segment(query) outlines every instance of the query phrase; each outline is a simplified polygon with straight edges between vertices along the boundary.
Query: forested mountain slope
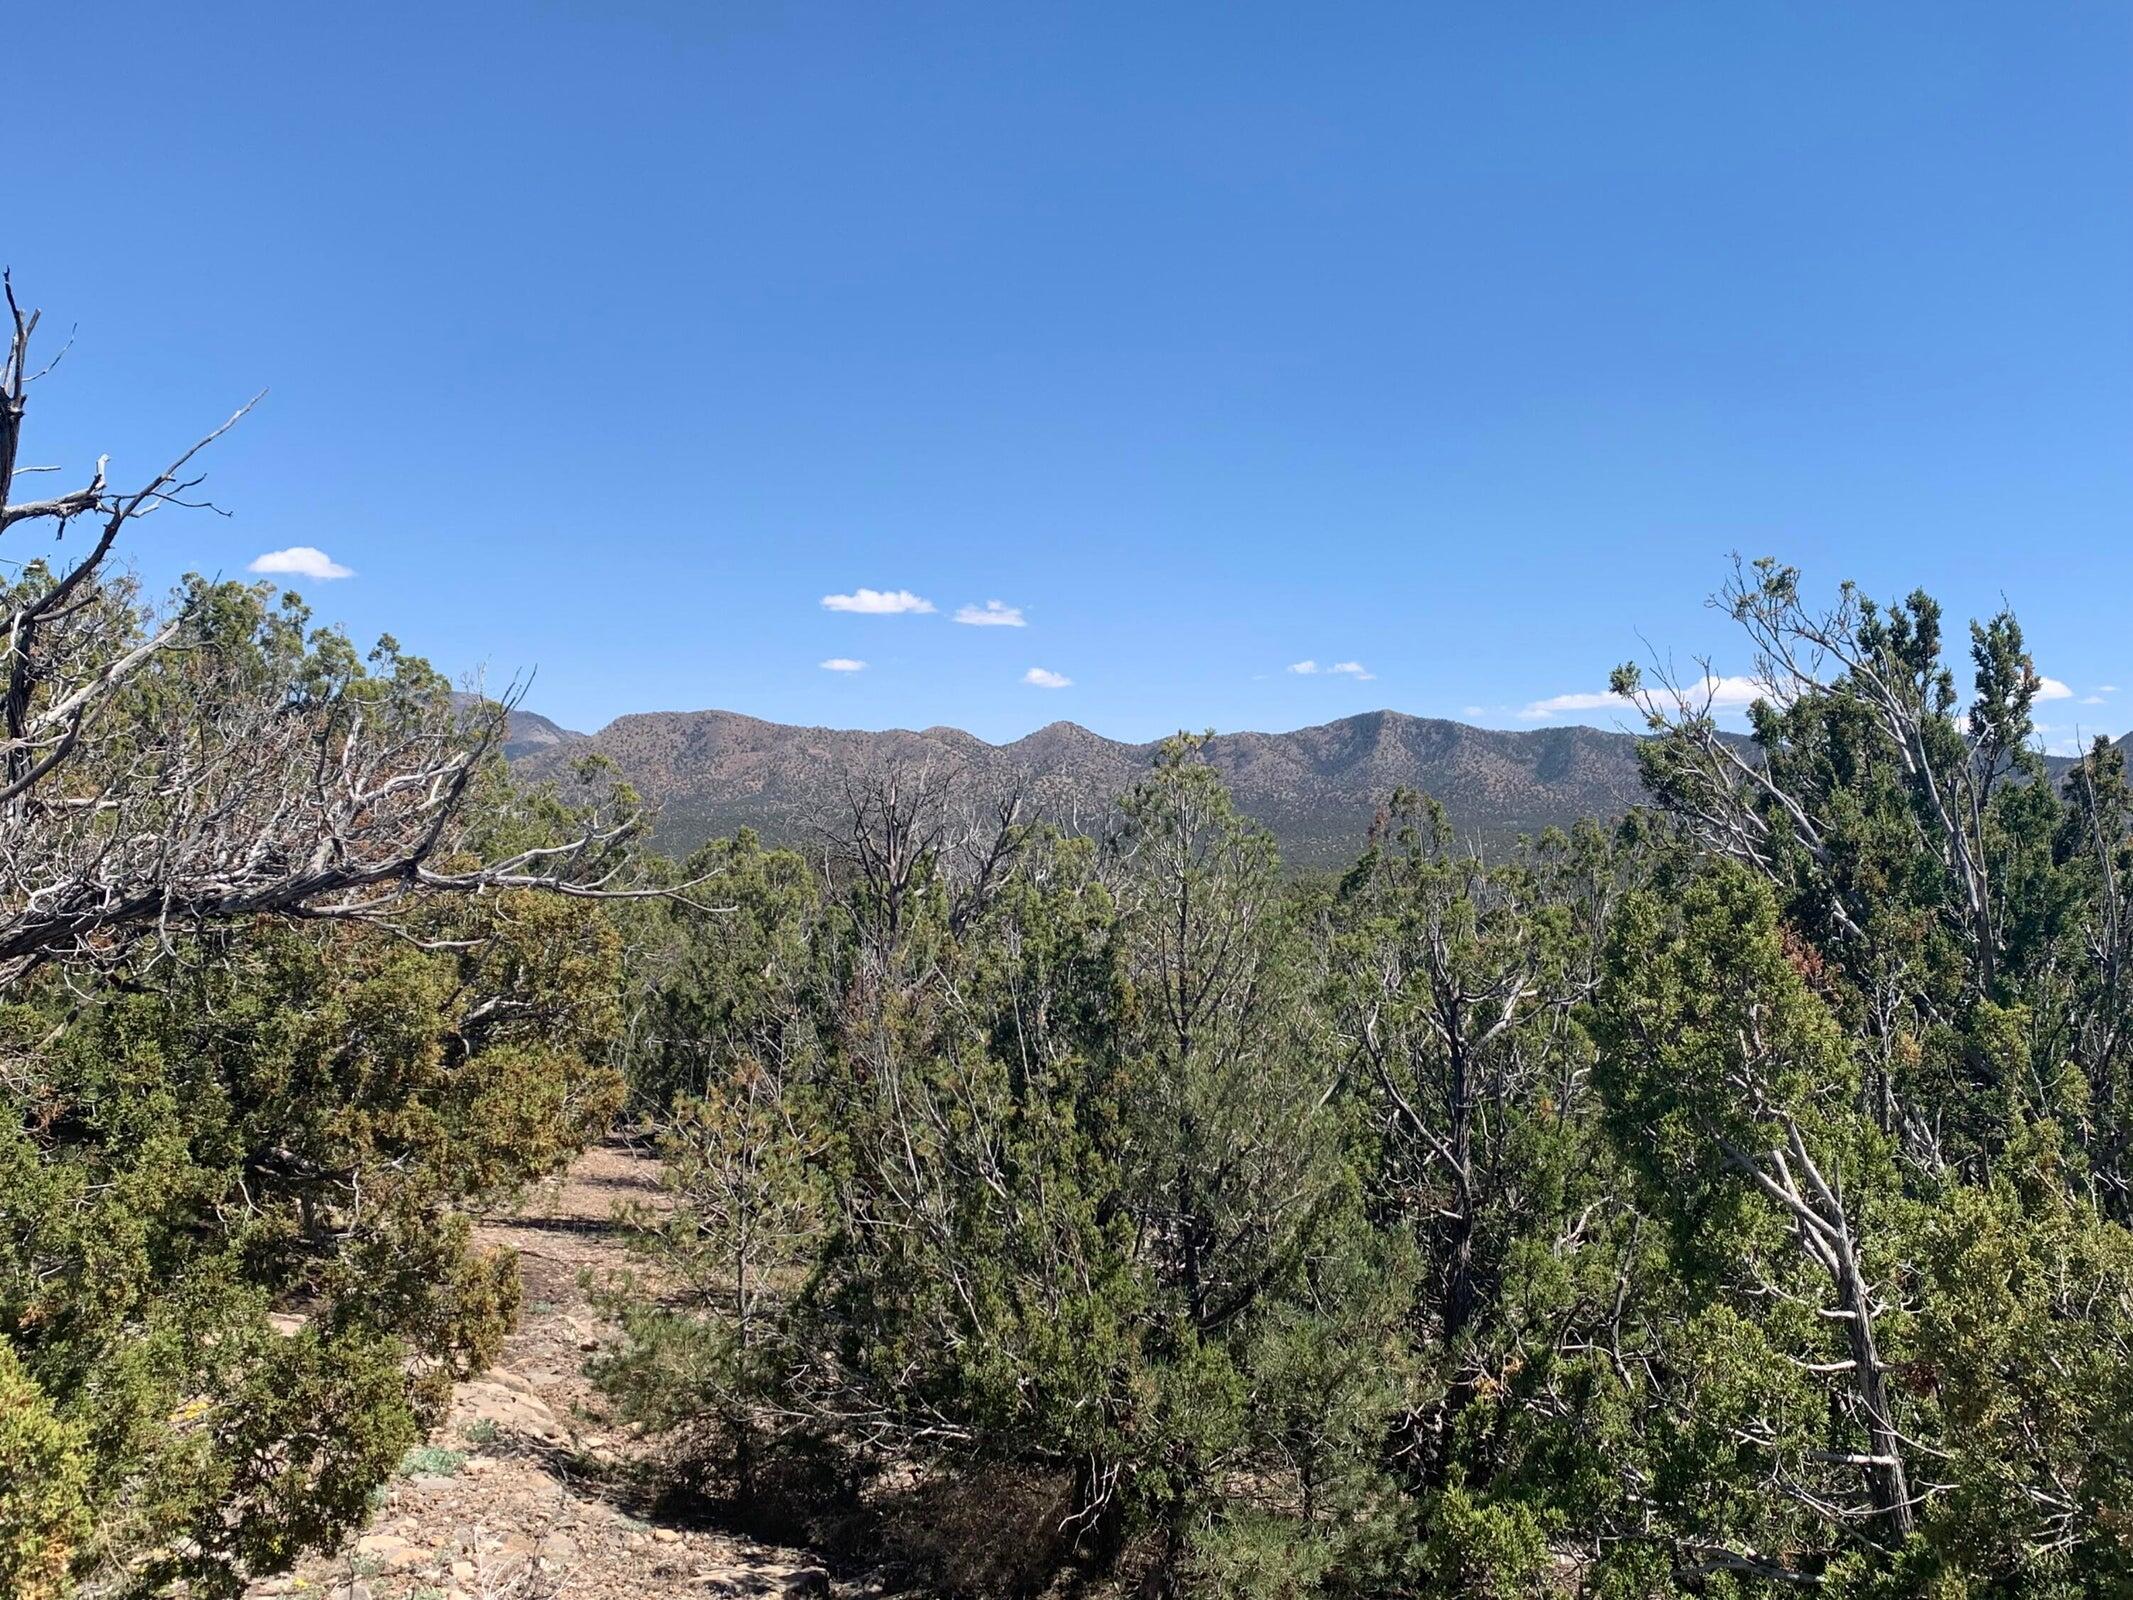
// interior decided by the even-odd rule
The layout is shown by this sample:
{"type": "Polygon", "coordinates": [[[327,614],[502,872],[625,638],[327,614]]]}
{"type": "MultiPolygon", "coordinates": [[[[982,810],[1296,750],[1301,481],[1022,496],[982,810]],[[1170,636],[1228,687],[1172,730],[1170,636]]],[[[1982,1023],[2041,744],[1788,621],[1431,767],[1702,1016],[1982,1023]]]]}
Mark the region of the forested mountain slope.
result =
{"type": "MultiPolygon", "coordinates": [[[[593,736],[571,735],[545,719],[514,712],[508,751],[527,777],[555,776],[580,753],[604,753],[659,811],[658,846],[675,853],[748,825],[776,844],[804,840],[841,795],[846,780],[878,768],[931,769],[1005,783],[1019,777],[1043,811],[1069,823],[1094,816],[1147,769],[1158,746],[1111,740],[1066,721],[997,747],[952,727],[876,732],[795,727],[715,710],[624,715],[593,736]]],[[[1501,838],[1588,816],[1615,817],[1641,799],[1633,736],[1578,726],[1505,732],[1386,710],[1284,733],[1224,733],[1211,738],[1205,751],[1245,811],[1275,832],[1287,861],[1311,867],[1352,860],[1378,807],[1399,786],[1422,790],[1444,803],[1461,832],[1501,838]]]]}

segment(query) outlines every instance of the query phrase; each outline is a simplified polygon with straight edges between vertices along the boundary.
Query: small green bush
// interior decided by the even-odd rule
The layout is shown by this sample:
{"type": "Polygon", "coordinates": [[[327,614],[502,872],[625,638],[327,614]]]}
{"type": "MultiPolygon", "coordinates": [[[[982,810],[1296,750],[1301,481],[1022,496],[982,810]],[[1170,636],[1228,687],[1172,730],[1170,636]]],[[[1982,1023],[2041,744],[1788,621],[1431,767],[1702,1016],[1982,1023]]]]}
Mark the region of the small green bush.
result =
{"type": "Polygon", "coordinates": [[[437,1446],[420,1446],[408,1450],[401,1458],[396,1468],[396,1475],[402,1477],[428,1476],[455,1477],[463,1468],[467,1458],[464,1452],[437,1446]]]}
{"type": "Polygon", "coordinates": [[[9,1344],[0,1339],[0,1592],[26,1600],[40,1600],[61,1595],[70,1554],[89,1531],[84,1469],[75,1433],[55,1415],[41,1390],[22,1369],[9,1344]]]}

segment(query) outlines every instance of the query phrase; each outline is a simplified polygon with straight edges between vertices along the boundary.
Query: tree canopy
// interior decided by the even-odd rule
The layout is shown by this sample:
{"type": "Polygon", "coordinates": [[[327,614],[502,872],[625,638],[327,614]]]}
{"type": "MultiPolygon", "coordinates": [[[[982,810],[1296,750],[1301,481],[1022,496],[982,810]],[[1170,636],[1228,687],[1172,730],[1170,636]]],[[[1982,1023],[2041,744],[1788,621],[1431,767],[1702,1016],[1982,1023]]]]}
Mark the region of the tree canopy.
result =
{"type": "Polygon", "coordinates": [[[662,1294],[619,1289],[629,1334],[602,1377],[641,1418],[670,1426],[694,1491],[742,1517],[791,1516],[794,1504],[873,1506],[881,1538],[949,1587],[1037,1592],[1060,1575],[1195,1594],[2112,1594],[2133,1580],[2126,1504],[2128,1331],[2122,959],[2129,809],[2121,752],[2102,743],[2055,775],[2033,748],[2035,673],[2011,616],[1974,627],[1966,700],[1926,596],[1884,609],[1850,590],[1816,614],[1790,570],[1745,566],[1728,592],[1768,687],[1746,738],[1721,730],[1708,703],[1625,668],[1616,683],[1645,707],[1651,810],[1490,856],[1456,838],[1425,796],[1391,796],[1366,854],[1339,879],[1290,879],[1186,737],[1172,742],[1094,840],[1027,823],[1015,799],[893,779],[855,793],[814,864],[745,839],[709,851],[738,892],[731,915],[668,908],[648,941],[659,1021],[629,1069],[664,1119],[675,1203],[640,1236],[662,1294]],[[956,1487],[1040,1505],[1047,1530],[1010,1570],[917,1537],[891,1506],[956,1487]]]}

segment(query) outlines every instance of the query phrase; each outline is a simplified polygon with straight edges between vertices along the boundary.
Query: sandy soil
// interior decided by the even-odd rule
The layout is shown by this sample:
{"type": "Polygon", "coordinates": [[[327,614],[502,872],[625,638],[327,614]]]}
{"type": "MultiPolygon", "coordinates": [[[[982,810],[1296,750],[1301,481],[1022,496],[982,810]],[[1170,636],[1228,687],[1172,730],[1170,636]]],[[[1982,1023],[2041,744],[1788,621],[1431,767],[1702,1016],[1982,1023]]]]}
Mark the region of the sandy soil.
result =
{"type": "Polygon", "coordinates": [[[580,1277],[627,1264],[613,1216],[618,1203],[658,1197],[657,1160],[617,1138],[590,1149],[563,1177],[538,1186],[514,1216],[482,1228],[483,1242],[518,1250],[526,1291],[519,1323],[493,1370],[457,1387],[450,1413],[359,1537],[338,1555],[252,1587],[251,1596],[324,1596],[342,1600],[598,1600],[621,1596],[830,1595],[834,1587],[825,1568],[806,1554],[698,1528],[662,1523],[642,1495],[651,1447],[614,1423],[584,1374],[585,1362],[614,1332],[588,1302],[580,1277]]]}

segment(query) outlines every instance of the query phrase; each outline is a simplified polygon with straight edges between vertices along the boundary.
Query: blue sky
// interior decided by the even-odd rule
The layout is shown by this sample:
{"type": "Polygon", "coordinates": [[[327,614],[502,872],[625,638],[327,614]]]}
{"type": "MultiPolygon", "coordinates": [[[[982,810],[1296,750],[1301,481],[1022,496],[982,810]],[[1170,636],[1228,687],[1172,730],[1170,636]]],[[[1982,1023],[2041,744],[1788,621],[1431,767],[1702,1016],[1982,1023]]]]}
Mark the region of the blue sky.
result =
{"type": "Polygon", "coordinates": [[[955,724],[1005,739],[1062,716],[1131,738],[1185,726],[1287,728],[1379,706],[1521,727],[1539,702],[1593,692],[1641,643],[1745,666],[1703,603],[1735,549],[1891,594],[1924,584],[1961,617],[2012,601],[2064,698],[2045,708],[2054,733],[2127,727],[2101,686],[2133,682],[2125,556],[2133,503],[2133,10],[2119,3],[1346,5],[538,3],[104,5],[88,0],[10,18],[12,165],[1,255],[75,349],[37,395],[26,459],[144,473],[261,386],[273,392],[213,456],[211,489],[236,515],[154,518],[133,547],[145,578],[241,573],[263,551],[313,546],[355,576],[295,585],[362,639],[387,629],[455,674],[539,672],[529,704],[582,728],[629,710],[713,707],[842,726],[955,724]],[[931,612],[827,608],[864,588],[930,602],[931,612]],[[995,600],[1026,626],[958,624],[995,600]]]}

